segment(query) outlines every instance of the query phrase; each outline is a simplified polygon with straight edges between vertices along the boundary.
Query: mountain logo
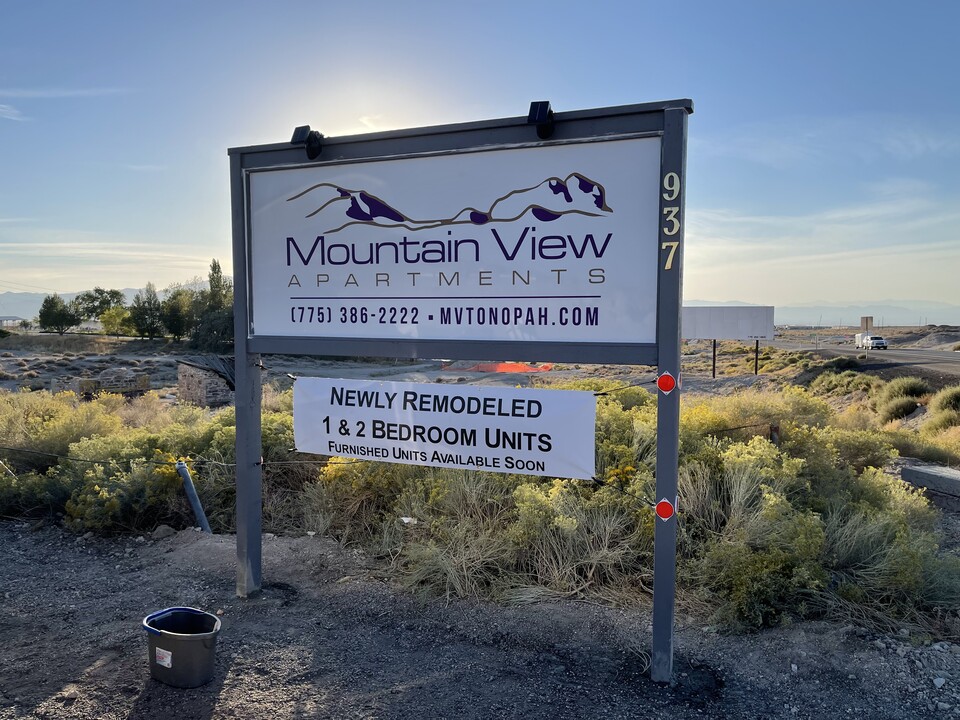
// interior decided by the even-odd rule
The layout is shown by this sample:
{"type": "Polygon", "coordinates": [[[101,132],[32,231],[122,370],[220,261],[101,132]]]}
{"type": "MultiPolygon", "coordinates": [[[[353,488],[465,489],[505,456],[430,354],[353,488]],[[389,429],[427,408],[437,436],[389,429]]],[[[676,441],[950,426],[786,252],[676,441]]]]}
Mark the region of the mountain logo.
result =
{"type": "Polygon", "coordinates": [[[329,183],[314,184],[286,200],[307,207],[306,218],[322,218],[323,224],[331,226],[325,231],[328,235],[354,225],[364,225],[388,228],[404,228],[412,231],[457,225],[481,226],[493,222],[509,222],[517,220],[529,213],[540,222],[550,222],[571,214],[593,217],[602,217],[613,212],[606,202],[606,192],[602,185],[575,171],[563,179],[551,177],[531,187],[512,191],[496,199],[485,211],[468,206],[448,218],[434,219],[415,219],[405,214],[384,200],[364,190],[353,190],[329,183]]]}

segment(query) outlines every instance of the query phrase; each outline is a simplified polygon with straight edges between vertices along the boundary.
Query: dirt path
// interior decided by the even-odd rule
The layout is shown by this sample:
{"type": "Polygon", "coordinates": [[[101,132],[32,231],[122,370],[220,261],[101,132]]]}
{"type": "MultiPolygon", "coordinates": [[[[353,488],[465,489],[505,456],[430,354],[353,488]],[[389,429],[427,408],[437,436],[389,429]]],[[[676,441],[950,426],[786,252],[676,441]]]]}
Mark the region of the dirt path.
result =
{"type": "Polygon", "coordinates": [[[267,538],[264,543],[264,591],[250,601],[235,598],[234,539],[186,530],[163,539],[79,538],[54,527],[32,530],[24,523],[0,521],[0,718],[114,718],[180,720],[218,718],[756,718],[899,718],[948,717],[960,714],[960,645],[913,646],[907,636],[881,637],[829,623],[801,624],[752,636],[730,637],[712,632],[681,613],[678,619],[674,687],[656,686],[644,674],[650,617],[645,609],[620,610],[579,603],[545,603],[514,609],[470,602],[417,601],[363,555],[315,537],[267,538]],[[214,681],[198,690],[174,689],[150,679],[141,620],[148,612],[180,604],[224,613],[214,681]]]}

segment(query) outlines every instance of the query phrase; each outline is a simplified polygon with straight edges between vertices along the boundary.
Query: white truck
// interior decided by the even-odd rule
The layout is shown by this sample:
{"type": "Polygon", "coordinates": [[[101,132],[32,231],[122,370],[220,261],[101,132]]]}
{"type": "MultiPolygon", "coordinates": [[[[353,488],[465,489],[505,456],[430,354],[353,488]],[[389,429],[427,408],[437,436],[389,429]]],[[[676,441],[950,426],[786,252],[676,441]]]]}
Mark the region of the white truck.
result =
{"type": "Polygon", "coordinates": [[[888,349],[888,345],[885,339],[881,336],[870,333],[857,333],[855,336],[855,343],[856,349],[888,349]]]}

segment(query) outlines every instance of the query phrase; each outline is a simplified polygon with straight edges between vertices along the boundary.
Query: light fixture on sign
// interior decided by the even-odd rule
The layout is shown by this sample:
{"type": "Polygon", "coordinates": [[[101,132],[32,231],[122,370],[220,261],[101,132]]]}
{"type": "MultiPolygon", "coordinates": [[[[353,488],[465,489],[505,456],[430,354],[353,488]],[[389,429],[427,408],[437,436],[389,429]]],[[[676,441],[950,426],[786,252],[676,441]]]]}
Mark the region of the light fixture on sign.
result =
{"type": "Polygon", "coordinates": [[[304,144],[308,159],[313,160],[320,156],[322,149],[322,143],[323,135],[318,131],[311,129],[309,125],[295,127],[290,143],[295,145],[304,144]]]}
{"type": "Polygon", "coordinates": [[[554,129],[554,114],[549,101],[535,101],[530,104],[527,123],[536,125],[538,138],[545,140],[549,138],[553,135],[554,129]]]}

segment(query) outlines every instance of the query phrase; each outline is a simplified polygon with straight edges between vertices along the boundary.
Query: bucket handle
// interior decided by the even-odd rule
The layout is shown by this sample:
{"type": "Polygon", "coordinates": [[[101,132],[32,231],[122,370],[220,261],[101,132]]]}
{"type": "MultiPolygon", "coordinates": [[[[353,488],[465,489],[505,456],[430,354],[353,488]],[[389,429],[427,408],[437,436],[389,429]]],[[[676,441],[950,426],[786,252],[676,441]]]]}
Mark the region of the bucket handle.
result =
{"type": "MultiPolygon", "coordinates": [[[[146,616],[142,622],[143,628],[149,633],[159,636],[163,634],[161,630],[156,629],[149,624],[152,620],[172,612],[179,611],[201,615],[208,615],[209,613],[195,608],[185,607],[172,607],[157,611],[146,616]]],[[[219,617],[218,620],[218,626],[219,624],[219,617]]]]}

